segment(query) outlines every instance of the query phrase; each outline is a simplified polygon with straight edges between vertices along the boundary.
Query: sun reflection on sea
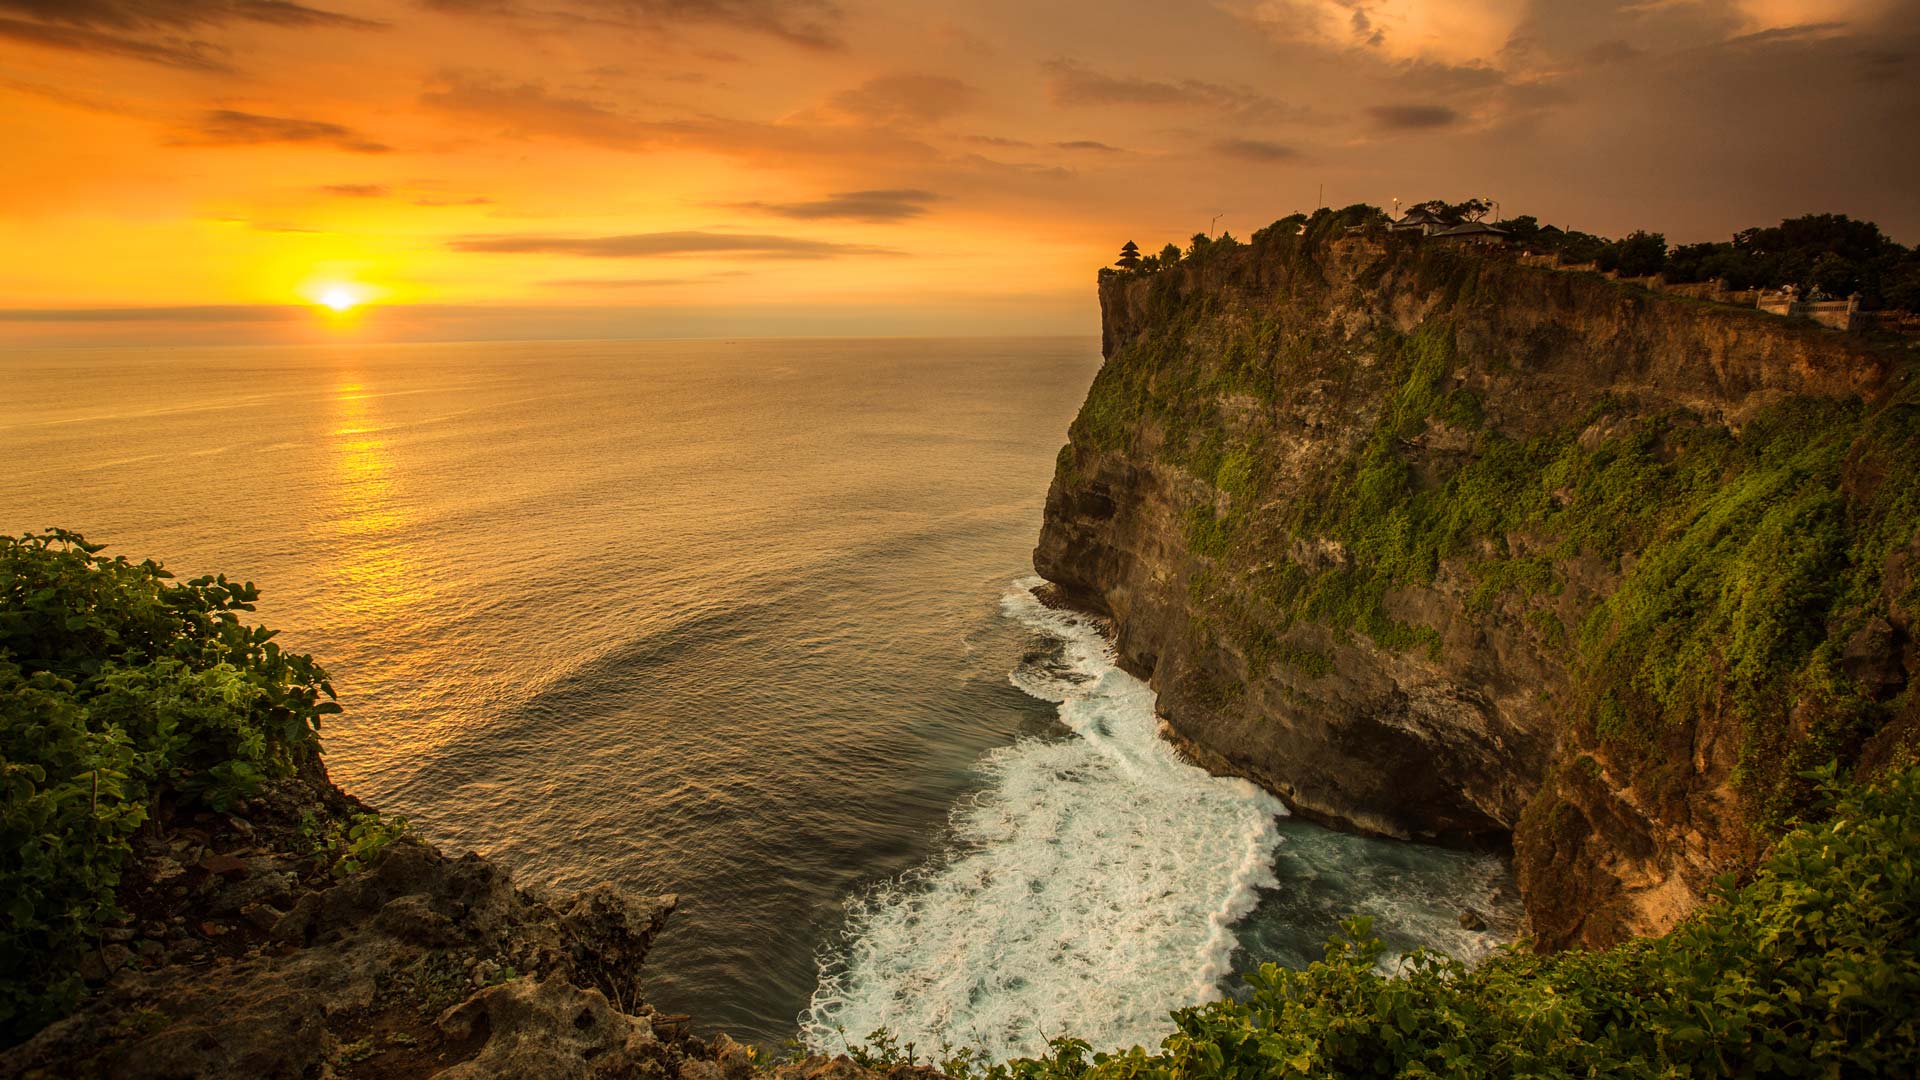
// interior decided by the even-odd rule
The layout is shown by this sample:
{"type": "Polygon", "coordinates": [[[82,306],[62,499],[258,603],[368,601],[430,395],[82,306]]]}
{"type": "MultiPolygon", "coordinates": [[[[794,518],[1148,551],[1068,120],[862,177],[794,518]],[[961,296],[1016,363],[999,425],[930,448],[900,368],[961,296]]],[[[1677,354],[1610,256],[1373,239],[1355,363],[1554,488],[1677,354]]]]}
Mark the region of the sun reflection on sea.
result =
{"type": "Polygon", "coordinates": [[[357,381],[347,377],[335,385],[329,395],[333,408],[329,425],[331,476],[327,487],[332,499],[331,511],[321,527],[340,554],[334,571],[341,612],[356,621],[391,622],[430,598],[432,590],[409,555],[410,543],[408,532],[415,522],[377,407],[378,398],[357,381]]]}

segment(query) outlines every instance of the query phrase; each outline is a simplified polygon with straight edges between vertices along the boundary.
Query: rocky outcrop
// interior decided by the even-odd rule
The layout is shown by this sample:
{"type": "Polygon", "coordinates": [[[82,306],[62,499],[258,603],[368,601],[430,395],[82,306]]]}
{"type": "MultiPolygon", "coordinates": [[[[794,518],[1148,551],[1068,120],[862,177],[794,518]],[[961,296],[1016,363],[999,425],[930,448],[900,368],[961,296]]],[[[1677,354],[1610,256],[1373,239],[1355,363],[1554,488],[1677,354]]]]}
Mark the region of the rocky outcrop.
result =
{"type": "MultiPolygon", "coordinates": [[[[515,886],[506,870],[475,854],[450,858],[417,836],[398,832],[375,853],[364,842],[375,822],[363,806],[334,789],[316,761],[231,814],[202,809],[167,820],[142,836],[120,900],[128,915],[88,961],[95,990],[81,1010],[0,1055],[0,1076],[110,1077],[143,1080],[394,1077],[742,1080],[764,1069],[751,1050],[721,1036],[710,1042],[689,1033],[689,1017],[660,1015],[641,998],[640,978],[647,952],[675,906],[675,897],[636,897],[604,883],[561,901],[515,886]],[[361,827],[359,855],[340,841],[361,827]]],[[[844,1059],[817,1058],[786,1067],[787,1074],[871,1080],[878,1075],[844,1059]]]]}
{"type": "MultiPolygon", "coordinates": [[[[1601,944],[1670,927],[1718,873],[1752,865],[1801,763],[1861,757],[1877,732],[1903,726],[1904,687],[1920,663],[1911,629],[1912,593],[1893,588],[1915,522],[1885,486],[1889,470],[1920,470],[1920,453],[1891,419],[1909,361],[1842,335],[1719,305],[1659,296],[1604,280],[1393,238],[1284,236],[1153,275],[1107,275],[1100,286],[1106,360],[1060,458],[1033,562],[1069,601],[1113,618],[1121,662],[1153,683],[1169,737],[1207,768],[1253,778],[1307,818],[1395,837],[1514,845],[1534,932],[1546,945],[1601,944]],[[1730,559],[1682,509],[1708,506],[1712,484],[1761,475],[1758,459],[1834,436],[1832,483],[1847,500],[1839,560],[1875,561],[1859,597],[1839,586],[1804,613],[1808,633],[1759,648],[1742,639],[1700,654],[1697,664],[1775,664],[1717,702],[1648,681],[1657,661],[1627,606],[1659,591],[1683,539],[1730,559]],[[1810,437],[1777,431],[1823,408],[1840,417],[1810,437]],[[1816,696],[1863,694],[1844,717],[1822,718],[1816,696]],[[1829,634],[1841,666],[1815,657],[1829,634]]],[[[1713,638],[1705,615],[1673,614],[1673,648],[1713,638]]],[[[1784,469],[1781,485],[1823,483],[1784,469]]]]}

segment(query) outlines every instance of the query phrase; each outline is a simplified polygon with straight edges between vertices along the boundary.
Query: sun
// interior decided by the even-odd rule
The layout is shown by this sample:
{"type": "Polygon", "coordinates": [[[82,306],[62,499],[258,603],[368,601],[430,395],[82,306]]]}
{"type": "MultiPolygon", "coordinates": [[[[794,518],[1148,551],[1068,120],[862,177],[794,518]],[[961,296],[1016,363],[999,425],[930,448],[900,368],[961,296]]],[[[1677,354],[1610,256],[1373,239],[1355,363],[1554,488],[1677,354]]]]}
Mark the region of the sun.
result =
{"type": "Polygon", "coordinates": [[[333,286],[324,289],[316,296],[316,303],[339,313],[343,313],[363,303],[362,297],[355,291],[345,286],[333,286]]]}

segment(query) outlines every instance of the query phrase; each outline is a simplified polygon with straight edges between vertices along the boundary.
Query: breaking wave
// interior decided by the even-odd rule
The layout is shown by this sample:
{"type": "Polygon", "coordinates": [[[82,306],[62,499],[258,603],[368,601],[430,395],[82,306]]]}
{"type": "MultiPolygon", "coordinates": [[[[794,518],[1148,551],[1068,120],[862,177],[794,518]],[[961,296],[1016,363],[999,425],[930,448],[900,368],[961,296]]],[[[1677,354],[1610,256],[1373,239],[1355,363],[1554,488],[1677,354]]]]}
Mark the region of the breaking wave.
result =
{"type": "Polygon", "coordinates": [[[846,936],[822,959],[820,984],[800,1024],[809,1046],[832,1053],[882,1027],[926,1053],[944,1045],[970,1047],[993,1061],[1040,1053],[1048,1038],[1070,1032],[1103,1049],[1155,1043],[1169,1031],[1168,1011],[1219,997],[1237,944],[1233,929],[1271,885],[1282,804],[1247,781],[1215,777],[1184,761],[1157,734],[1153,694],[1144,683],[1118,668],[1100,625],[1084,615],[1047,608],[1033,596],[1035,577],[1018,582],[1002,601],[1003,612],[1048,641],[1011,673],[1014,686],[1056,704],[1067,738],[1026,738],[983,757],[984,787],[953,812],[949,849],[942,857],[851,902],[846,936]]]}

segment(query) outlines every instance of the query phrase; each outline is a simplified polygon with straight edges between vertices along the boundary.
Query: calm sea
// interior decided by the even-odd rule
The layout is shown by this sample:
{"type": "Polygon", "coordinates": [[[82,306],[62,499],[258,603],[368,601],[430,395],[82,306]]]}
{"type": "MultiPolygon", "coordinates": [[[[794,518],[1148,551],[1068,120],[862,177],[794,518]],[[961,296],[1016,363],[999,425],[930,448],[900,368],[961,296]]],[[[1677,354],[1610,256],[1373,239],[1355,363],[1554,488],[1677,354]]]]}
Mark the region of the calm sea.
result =
{"type": "Polygon", "coordinates": [[[1336,835],[1285,820],[1263,793],[1186,767],[1153,738],[1148,691],[1112,666],[1090,626],[1034,605],[1023,589],[1053,460],[1099,359],[1092,339],[530,343],[0,352],[0,529],[62,526],[187,574],[218,570],[262,586],[259,617],[326,664],[347,708],[324,735],[334,779],[453,851],[474,848],[504,861],[523,883],[565,890],[606,879],[682,901],[649,966],[655,1004],[770,1047],[799,1036],[825,1048],[884,1023],[927,1047],[943,1037],[1003,1056],[1070,1029],[1107,1045],[1161,1036],[1164,1009],[1214,995],[1250,962],[1305,963],[1346,913],[1379,915],[1392,942],[1482,952],[1493,939],[1457,928],[1462,904],[1495,912],[1504,872],[1494,860],[1336,835]]]}

